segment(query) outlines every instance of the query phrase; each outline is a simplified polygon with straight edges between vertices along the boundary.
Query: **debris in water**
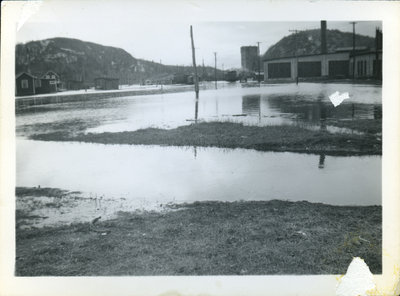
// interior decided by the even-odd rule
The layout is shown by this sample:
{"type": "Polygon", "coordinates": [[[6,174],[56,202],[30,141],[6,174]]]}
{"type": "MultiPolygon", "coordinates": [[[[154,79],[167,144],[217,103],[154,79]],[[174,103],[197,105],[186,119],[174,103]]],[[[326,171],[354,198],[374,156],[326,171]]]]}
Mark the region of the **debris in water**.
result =
{"type": "Polygon", "coordinates": [[[329,98],[334,106],[335,107],[336,107],[342,103],[345,99],[349,99],[349,93],[347,92],[340,94],[339,93],[337,90],[336,92],[332,94],[329,98]]]}

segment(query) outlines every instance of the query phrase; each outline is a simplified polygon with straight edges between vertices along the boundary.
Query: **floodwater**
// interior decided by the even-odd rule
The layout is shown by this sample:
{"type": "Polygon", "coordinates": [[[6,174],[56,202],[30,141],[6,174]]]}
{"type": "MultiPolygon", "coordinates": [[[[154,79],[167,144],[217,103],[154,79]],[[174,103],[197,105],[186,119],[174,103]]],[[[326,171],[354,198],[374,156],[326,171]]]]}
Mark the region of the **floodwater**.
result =
{"type": "MultiPolygon", "coordinates": [[[[140,145],[106,145],[85,143],[32,141],[26,139],[27,133],[23,126],[33,126],[34,130],[43,132],[60,123],[83,123],[86,132],[116,132],[151,127],[171,128],[192,123],[196,116],[196,103],[193,92],[118,98],[38,106],[17,113],[17,186],[32,187],[50,187],[82,192],[68,208],[55,208],[37,213],[47,217],[37,225],[85,221],[89,221],[100,214],[103,218],[111,217],[120,210],[162,210],[164,204],[212,200],[224,201],[281,199],[295,201],[304,200],[336,205],[381,205],[381,156],[336,157],[332,156],[289,153],[262,152],[242,149],[144,146],[140,145]]],[[[241,88],[233,84],[221,89],[200,92],[197,117],[201,121],[230,121],[253,125],[297,124],[318,128],[322,119],[346,119],[361,118],[378,119],[382,117],[381,87],[344,84],[328,84],[272,85],[259,88],[241,88]],[[327,97],[336,91],[349,92],[350,98],[335,109],[327,97]]],[[[60,126],[67,129],[69,124],[60,126]]]]}
{"type": "MultiPolygon", "coordinates": [[[[197,118],[200,121],[222,121],[239,122],[249,125],[270,125],[293,124],[314,128],[318,128],[322,119],[340,119],[381,118],[382,112],[381,86],[354,85],[348,84],[321,84],[305,83],[298,86],[291,84],[268,85],[260,87],[246,88],[241,88],[239,84],[234,84],[219,85],[224,89],[201,91],[197,107],[194,92],[173,93],[160,95],[136,96],[59,104],[37,106],[25,110],[17,115],[17,132],[18,136],[24,136],[26,131],[21,128],[28,125],[34,125],[47,128],[39,132],[50,132],[48,124],[65,123],[72,127],[78,122],[85,125],[86,131],[91,133],[133,131],[142,128],[155,127],[168,129],[190,124],[197,118]],[[335,108],[328,97],[336,91],[349,93],[350,99],[346,100],[339,106],[335,108]]],[[[329,131],[347,131],[328,126],[329,131]]]]}
{"type": "Polygon", "coordinates": [[[59,188],[90,193],[97,196],[104,195],[108,197],[153,201],[162,203],[175,202],[192,202],[202,200],[220,200],[224,201],[286,199],[295,201],[304,200],[340,205],[371,204],[380,204],[380,156],[352,157],[337,157],[289,153],[262,152],[242,149],[194,148],[169,147],[134,145],[111,145],[80,143],[45,142],[26,140],[17,140],[17,186],[35,186],[59,188]],[[321,157],[325,158],[321,165],[321,157]]]}

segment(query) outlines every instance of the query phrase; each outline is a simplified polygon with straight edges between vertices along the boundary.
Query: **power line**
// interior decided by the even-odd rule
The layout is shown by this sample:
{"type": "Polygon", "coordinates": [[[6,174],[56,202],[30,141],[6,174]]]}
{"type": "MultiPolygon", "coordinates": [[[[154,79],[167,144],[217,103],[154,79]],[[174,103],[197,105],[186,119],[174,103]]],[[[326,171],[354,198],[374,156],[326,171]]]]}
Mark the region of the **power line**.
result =
{"type": "Polygon", "coordinates": [[[259,46],[261,42],[257,42],[258,58],[258,79],[257,79],[259,83],[259,87],[260,86],[260,82],[261,74],[260,75],[261,70],[260,67],[261,69],[260,62],[261,58],[260,53],[260,48],[259,46]]]}

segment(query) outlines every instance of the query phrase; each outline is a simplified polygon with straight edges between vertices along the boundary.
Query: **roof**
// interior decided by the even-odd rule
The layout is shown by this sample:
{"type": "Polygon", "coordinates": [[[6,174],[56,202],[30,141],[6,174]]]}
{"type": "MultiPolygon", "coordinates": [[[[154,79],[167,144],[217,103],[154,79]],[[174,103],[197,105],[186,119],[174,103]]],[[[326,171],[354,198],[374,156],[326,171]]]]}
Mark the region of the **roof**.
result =
{"type": "Polygon", "coordinates": [[[59,76],[57,73],[51,70],[48,71],[40,77],[44,79],[47,79],[43,77],[45,76],[49,73],[53,73],[54,75],[59,76]]]}
{"type": "MultiPolygon", "coordinates": [[[[340,47],[335,49],[335,52],[344,52],[353,51],[353,48],[353,47],[340,47]]],[[[355,50],[356,51],[364,51],[370,49],[366,46],[357,46],[354,48],[355,50]]]]}
{"type": "Polygon", "coordinates": [[[350,52],[350,57],[357,56],[367,55],[372,54],[376,55],[377,53],[380,54],[382,53],[382,50],[377,50],[379,51],[374,50],[370,50],[368,51],[360,52],[356,52],[355,55],[351,53],[350,52]]]}
{"type": "MultiPolygon", "coordinates": [[[[302,31],[286,36],[270,47],[264,54],[264,58],[269,59],[288,56],[294,56],[296,51],[298,55],[320,54],[322,50],[321,45],[321,32],[320,28],[302,31]]],[[[353,36],[352,32],[342,32],[338,30],[332,30],[326,29],[326,51],[329,53],[335,52],[339,48],[340,50],[351,51],[353,43],[353,36]]],[[[356,34],[356,43],[357,47],[374,47],[375,43],[375,38],[356,34]]]]}
{"type": "Polygon", "coordinates": [[[18,79],[21,75],[25,74],[35,79],[37,78],[37,77],[30,74],[30,73],[25,72],[21,72],[16,75],[16,79],[18,79]]]}

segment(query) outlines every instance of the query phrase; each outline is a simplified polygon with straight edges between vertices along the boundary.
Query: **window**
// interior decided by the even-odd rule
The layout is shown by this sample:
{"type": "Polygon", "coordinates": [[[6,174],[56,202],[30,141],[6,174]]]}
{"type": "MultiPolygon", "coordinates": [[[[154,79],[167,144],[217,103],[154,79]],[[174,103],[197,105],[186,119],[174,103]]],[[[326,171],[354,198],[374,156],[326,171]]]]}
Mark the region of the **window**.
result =
{"type": "Polygon", "coordinates": [[[367,62],[368,61],[364,60],[364,76],[367,76],[367,62]]]}
{"type": "Polygon", "coordinates": [[[35,79],[35,87],[41,87],[41,79],[37,79],[36,81],[35,79]]]}
{"type": "Polygon", "coordinates": [[[357,64],[357,72],[359,77],[365,77],[367,74],[367,61],[365,60],[361,60],[363,61],[358,61],[357,64]]]}
{"type": "Polygon", "coordinates": [[[271,78],[290,78],[291,74],[291,66],[290,62],[284,62],[282,63],[272,63],[268,64],[268,77],[271,78]]]}
{"type": "Polygon", "coordinates": [[[27,89],[29,84],[28,85],[28,80],[26,79],[22,79],[21,82],[21,88],[26,89],[27,89]]]}

